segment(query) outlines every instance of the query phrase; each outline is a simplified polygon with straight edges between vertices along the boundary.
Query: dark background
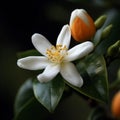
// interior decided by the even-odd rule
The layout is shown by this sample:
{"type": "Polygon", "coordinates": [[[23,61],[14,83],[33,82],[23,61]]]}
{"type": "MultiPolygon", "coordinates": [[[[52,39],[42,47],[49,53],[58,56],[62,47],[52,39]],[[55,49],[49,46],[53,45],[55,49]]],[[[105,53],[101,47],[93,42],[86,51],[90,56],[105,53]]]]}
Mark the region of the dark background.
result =
{"type": "MultiPolygon", "coordinates": [[[[28,0],[24,1],[20,0],[13,1],[13,0],[5,0],[0,2],[0,69],[0,103],[0,120],[11,120],[13,117],[13,111],[15,96],[20,86],[30,75],[29,71],[21,70],[21,69],[17,67],[16,63],[17,59],[17,54],[18,52],[34,48],[31,42],[31,38],[32,34],[37,33],[39,33],[45,36],[54,44],[59,33],[61,29],[64,24],[69,24],[69,20],[72,9],[73,10],[77,8],[83,8],[87,10],[90,15],[94,18],[94,20],[103,13],[103,12],[113,8],[119,11],[120,3],[119,5],[119,0],[113,0],[109,1],[105,0],[99,0],[99,2],[97,2],[97,0],[64,0],[53,1],[55,0],[50,1],[48,0],[32,0],[28,1],[28,0]]],[[[69,101],[69,102],[74,101],[75,98],[76,100],[76,96],[74,96],[74,100],[72,97],[69,101]]],[[[73,103],[73,108],[77,107],[77,105],[73,103]]],[[[76,111],[75,115],[79,113],[78,109],[76,109],[76,111]]],[[[89,106],[88,108],[85,108],[89,110],[89,106]]],[[[83,111],[86,111],[84,108],[83,111]]],[[[65,106],[69,106],[69,104],[65,106]]],[[[71,119],[72,120],[75,118],[71,119]]]]}

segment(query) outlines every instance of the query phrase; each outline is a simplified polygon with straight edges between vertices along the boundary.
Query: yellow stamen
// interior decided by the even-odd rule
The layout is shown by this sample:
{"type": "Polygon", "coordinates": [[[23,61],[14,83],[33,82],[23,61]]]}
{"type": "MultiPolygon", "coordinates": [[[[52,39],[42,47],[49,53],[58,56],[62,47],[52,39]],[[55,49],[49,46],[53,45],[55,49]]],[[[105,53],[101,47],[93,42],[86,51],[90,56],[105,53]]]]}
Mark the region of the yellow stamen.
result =
{"type": "Polygon", "coordinates": [[[48,48],[46,52],[48,59],[52,62],[57,63],[61,63],[63,60],[65,55],[67,55],[67,47],[65,46],[60,45],[56,45],[56,46],[57,47],[53,46],[49,49],[48,48]]]}

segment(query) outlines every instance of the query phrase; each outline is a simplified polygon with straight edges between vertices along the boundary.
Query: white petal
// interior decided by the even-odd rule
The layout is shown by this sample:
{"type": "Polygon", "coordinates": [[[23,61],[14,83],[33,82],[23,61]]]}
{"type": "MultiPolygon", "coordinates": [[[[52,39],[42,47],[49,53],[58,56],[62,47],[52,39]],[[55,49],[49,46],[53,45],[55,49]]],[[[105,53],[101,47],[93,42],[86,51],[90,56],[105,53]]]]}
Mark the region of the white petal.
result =
{"type": "Polygon", "coordinates": [[[65,45],[68,49],[70,44],[71,34],[70,27],[68,25],[64,25],[57,39],[57,43],[55,44],[59,45],[57,44],[65,45]]]}
{"type": "Polygon", "coordinates": [[[37,76],[38,80],[42,83],[43,82],[47,82],[51,80],[58,74],[60,70],[60,66],[52,63],[53,64],[49,64],[45,69],[42,74],[40,74],[37,76]]]}
{"type": "Polygon", "coordinates": [[[43,35],[35,33],[32,37],[32,42],[34,46],[41,54],[46,55],[46,50],[50,48],[51,48],[52,45],[51,44],[43,35]]]}
{"type": "Polygon", "coordinates": [[[77,87],[81,87],[83,85],[83,81],[82,77],[81,77],[73,63],[68,62],[66,63],[62,66],[62,67],[60,72],[64,79],[70,83],[71,84],[77,87]]]}
{"type": "Polygon", "coordinates": [[[70,26],[71,26],[75,18],[78,17],[82,19],[88,26],[89,24],[89,22],[87,16],[86,17],[87,12],[83,9],[76,9],[71,13],[70,22],[70,26]]]}
{"type": "Polygon", "coordinates": [[[92,42],[86,41],[88,42],[84,42],[78,45],[77,45],[69,50],[68,53],[69,54],[65,56],[65,60],[69,61],[73,61],[77,59],[79,59],[85,56],[91,52],[94,48],[94,46],[92,42]]]}
{"type": "Polygon", "coordinates": [[[41,57],[37,56],[31,56],[27,57],[20,59],[17,61],[17,65],[22,68],[30,70],[39,70],[45,68],[49,63],[48,59],[46,57],[42,57],[41,55],[41,57]]]}

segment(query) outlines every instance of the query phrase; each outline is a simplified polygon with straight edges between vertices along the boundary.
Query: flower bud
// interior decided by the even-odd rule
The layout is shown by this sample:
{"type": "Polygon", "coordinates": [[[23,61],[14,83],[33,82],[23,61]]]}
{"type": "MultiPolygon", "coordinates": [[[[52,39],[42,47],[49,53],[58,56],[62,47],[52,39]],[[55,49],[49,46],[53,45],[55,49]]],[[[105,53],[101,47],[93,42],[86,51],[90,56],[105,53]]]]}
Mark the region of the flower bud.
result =
{"type": "Polygon", "coordinates": [[[84,9],[77,9],[73,11],[71,15],[70,21],[70,25],[72,36],[76,41],[81,42],[88,40],[90,40],[94,35],[96,31],[95,25],[93,20],[89,15],[84,9]]]}
{"type": "Polygon", "coordinates": [[[107,26],[102,32],[101,38],[103,39],[109,36],[113,26],[112,24],[111,24],[107,26]]]}
{"type": "Polygon", "coordinates": [[[107,55],[110,56],[114,57],[119,56],[120,52],[120,40],[118,40],[118,41],[109,47],[107,51],[107,55]]]}
{"type": "Polygon", "coordinates": [[[111,110],[114,117],[116,118],[120,118],[120,91],[116,93],[112,100],[111,106],[111,110]]]}
{"type": "Polygon", "coordinates": [[[101,26],[102,28],[102,26],[105,22],[107,18],[107,16],[105,15],[103,15],[99,17],[94,23],[97,29],[99,29],[101,26]]]}

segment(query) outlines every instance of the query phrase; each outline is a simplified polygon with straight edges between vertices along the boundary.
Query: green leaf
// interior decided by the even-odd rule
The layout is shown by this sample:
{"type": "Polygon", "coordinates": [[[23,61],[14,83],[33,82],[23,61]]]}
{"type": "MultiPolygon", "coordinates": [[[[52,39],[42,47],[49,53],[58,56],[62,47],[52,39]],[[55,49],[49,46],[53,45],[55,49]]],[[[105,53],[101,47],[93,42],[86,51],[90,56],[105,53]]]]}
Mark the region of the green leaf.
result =
{"type": "Polygon", "coordinates": [[[56,77],[56,78],[51,81],[47,83],[41,83],[37,81],[39,80],[35,80],[33,86],[35,96],[38,101],[46,108],[51,112],[53,112],[59,102],[64,90],[65,85],[63,80],[59,78],[59,76],[56,77]]]}
{"type": "Polygon", "coordinates": [[[91,112],[88,117],[88,120],[102,120],[107,119],[105,120],[109,119],[107,118],[107,114],[104,108],[100,107],[96,107],[98,108],[94,108],[91,112]]]}
{"type": "Polygon", "coordinates": [[[19,59],[22,58],[29,56],[40,56],[41,54],[36,50],[28,50],[26,51],[17,53],[17,56],[19,59]]]}
{"type": "Polygon", "coordinates": [[[31,80],[27,80],[21,87],[19,90],[15,100],[15,104],[14,109],[15,114],[19,113],[25,106],[28,102],[32,101],[34,96],[32,88],[32,81],[31,80]]]}
{"type": "Polygon", "coordinates": [[[16,97],[14,109],[14,120],[39,120],[41,119],[42,120],[47,118],[50,114],[36,99],[36,98],[34,97],[33,90],[32,80],[30,79],[26,81],[20,88],[16,97]]]}
{"type": "Polygon", "coordinates": [[[75,87],[71,85],[70,86],[74,89],[83,94],[86,96],[87,96],[95,100],[103,102],[107,102],[108,100],[108,85],[107,74],[106,67],[104,59],[102,55],[100,56],[94,55],[96,54],[92,54],[88,56],[84,59],[80,61],[77,65],[78,70],[81,75],[82,75],[84,82],[83,86],[81,88],[75,87]]]}

